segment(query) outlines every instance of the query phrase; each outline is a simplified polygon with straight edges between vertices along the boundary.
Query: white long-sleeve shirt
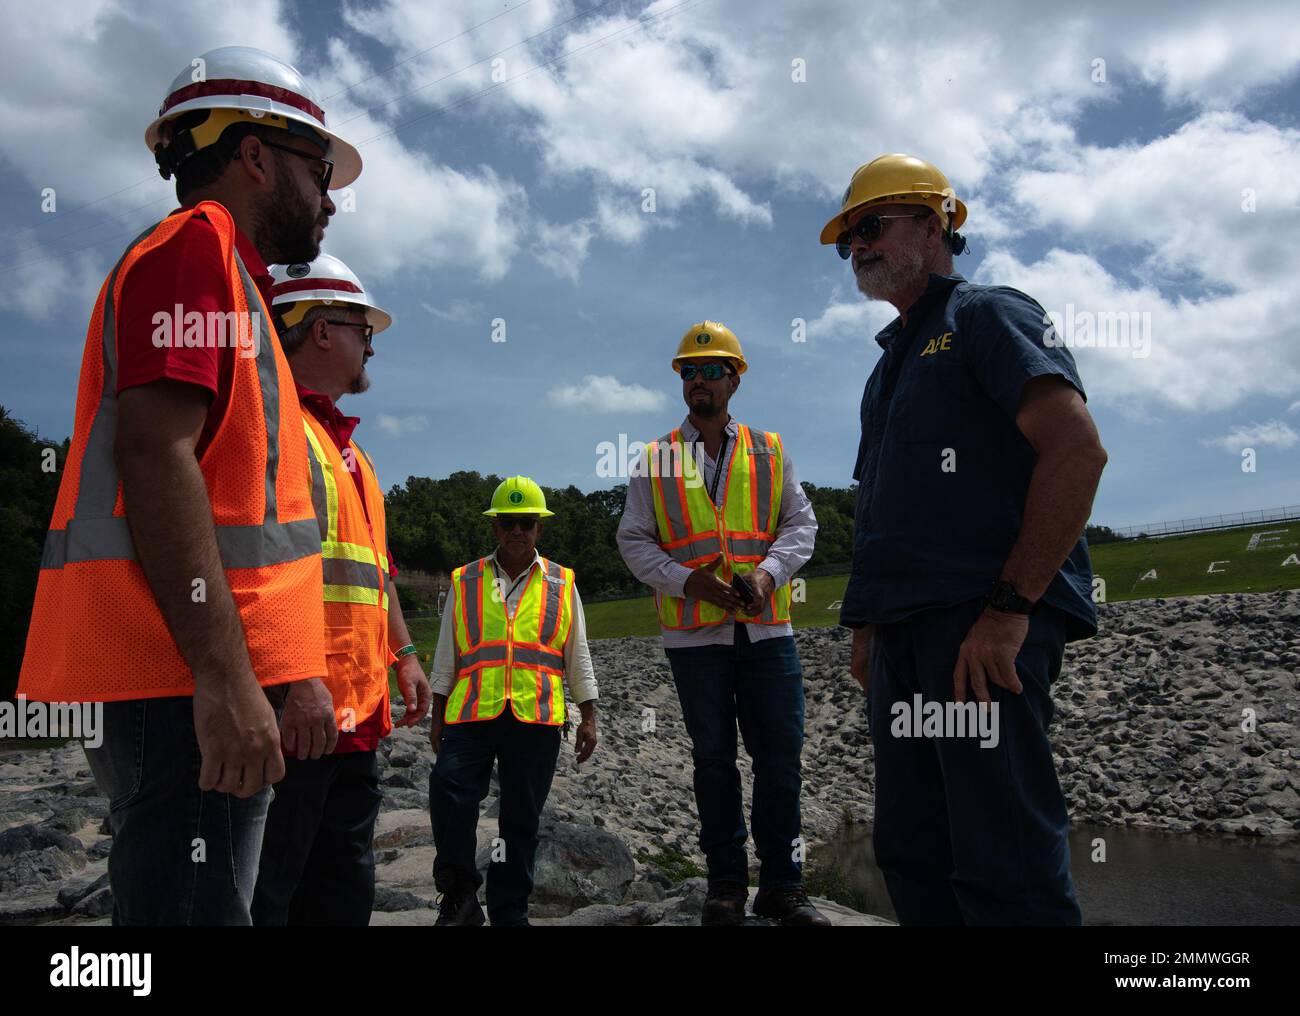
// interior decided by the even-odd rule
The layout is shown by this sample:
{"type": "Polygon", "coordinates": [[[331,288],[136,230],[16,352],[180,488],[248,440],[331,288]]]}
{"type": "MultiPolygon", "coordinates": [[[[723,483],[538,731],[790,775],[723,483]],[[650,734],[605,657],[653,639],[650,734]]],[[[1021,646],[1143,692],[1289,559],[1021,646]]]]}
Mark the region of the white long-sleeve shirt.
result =
{"type": "MultiPolygon", "coordinates": [[[[637,579],[666,595],[683,597],[685,582],[694,570],[678,563],[660,547],[650,478],[646,475],[630,476],[625,507],[616,536],[621,554],[637,579]]],[[[776,537],[759,567],[771,574],[777,588],[786,583],[812,556],[817,528],[814,511],[796,476],[793,463],[787,451],[783,457],[783,484],[776,537]]],[[[662,629],[666,649],[719,644],[734,645],[734,619],[722,624],[687,630],[662,629]]],[[[699,467],[706,491],[710,490],[719,466],[697,442],[700,432],[687,418],[680,427],[684,441],[692,445],[692,453],[699,467]]],[[[749,639],[753,641],[793,634],[789,622],[778,625],[745,623],[749,639]]],[[[725,428],[730,449],[738,438],[738,423],[731,418],[725,428]]],[[[718,497],[725,501],[728,476],[725,472],[720,482],[718,497]]]]}
{"type": "MultiPolygon", "coordinates": [[[[573,591],[573,620],[564,646],[565,678],[571,700],[579,704],[598,698],[598,689],[586,637],[584,610],[576,586],[573,591]]],[[[455,684],[458,656],[454,625],[458,601],[453,585],[449,590],[444,604],[438,644],[429,676],[432,694],[449,696],[455,684]]],[[[496,551],[489,557],[495,572],[504,584],[505,595],[504,602],[508,616],[513,618],[533,568],[541,568],[541,557],[536,551],[531,565],[512,580],[498,562],[496,551]]]]}

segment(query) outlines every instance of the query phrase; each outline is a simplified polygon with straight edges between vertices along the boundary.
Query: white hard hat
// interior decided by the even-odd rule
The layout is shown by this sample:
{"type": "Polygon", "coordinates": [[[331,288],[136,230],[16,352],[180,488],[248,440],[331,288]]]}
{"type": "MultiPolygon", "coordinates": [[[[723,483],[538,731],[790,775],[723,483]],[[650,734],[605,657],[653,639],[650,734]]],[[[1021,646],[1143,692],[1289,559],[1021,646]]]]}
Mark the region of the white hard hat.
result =
{"type": "Polygon", "coordinates": [[[251,47],[231,46],[208,51],[180,73],[172,83],[155,119],[146,130],[145,141],[152,152],[163,142],[163,124],[179,116],[195,111],[225,111],[227,116],[212,116],[213,127],[194,140],[195,151],[215,142],[221,131],[232,122],[249,122],[282,129],[309,137],[313,135],[327,143],[326,157],[334,161],[331,189],[343,188],[357,179],[363,164],[358,150],[327,128],[325,115],[308,84],[295,68],[270,54],[251,47]]]}
{"type": "Polygon", "coordinates": [[[392,317],[371,301],[357,276],[338,258],[322,253],[313,262],[273,266],[272,312],[291,326],[298,323],[307,310],[316,305],[351,305],[365,312],[366,320],[378,334],[392,323],[392,317]]]}

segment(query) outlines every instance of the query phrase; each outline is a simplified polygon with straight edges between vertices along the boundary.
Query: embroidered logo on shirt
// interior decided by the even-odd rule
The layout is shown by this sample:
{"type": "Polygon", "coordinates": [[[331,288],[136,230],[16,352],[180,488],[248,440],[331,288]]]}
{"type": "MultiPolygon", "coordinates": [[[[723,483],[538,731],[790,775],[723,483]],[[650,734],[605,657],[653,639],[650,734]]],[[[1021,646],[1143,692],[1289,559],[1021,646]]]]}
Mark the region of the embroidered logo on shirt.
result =
{"type": "Polygon", "coordinates": [[[936,338],[929,340],[919,355],[921,356],[932,355],[940,351],[948,351],[951,347],[951,339],[954,333],[949,331],[936,338]]]}

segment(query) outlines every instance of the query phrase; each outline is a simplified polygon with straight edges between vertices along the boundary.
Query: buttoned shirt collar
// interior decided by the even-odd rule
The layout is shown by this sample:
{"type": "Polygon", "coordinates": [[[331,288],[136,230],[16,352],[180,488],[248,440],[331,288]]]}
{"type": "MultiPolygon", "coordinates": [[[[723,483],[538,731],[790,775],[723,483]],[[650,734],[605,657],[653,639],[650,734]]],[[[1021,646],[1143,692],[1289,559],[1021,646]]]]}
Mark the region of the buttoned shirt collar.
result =
{"type": "MultiPolygon", "coordinates": [[[[938,294],[945,293],[955,284],[966,281],[960,274],[942,275],[930,273],[927,285],[921,296],[908,309],[909,320],[914,320],[938,294]]],[[[876,335],[876,341],[882,348],[887,350],[903,331],[902,317],[897,317],[876,335]]]]}

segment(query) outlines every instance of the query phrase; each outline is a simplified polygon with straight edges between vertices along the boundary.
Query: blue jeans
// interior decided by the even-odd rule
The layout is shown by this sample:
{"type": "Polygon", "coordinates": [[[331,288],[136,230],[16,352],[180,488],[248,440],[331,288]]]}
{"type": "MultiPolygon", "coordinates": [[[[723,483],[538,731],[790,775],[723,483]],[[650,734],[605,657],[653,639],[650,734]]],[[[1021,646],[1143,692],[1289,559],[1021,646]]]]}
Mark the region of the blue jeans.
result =
{"type": "Polygon", "coordinates": [[[753,799],[751,815],[756,851],[760,862],[759,889],[794,887],[802,884],[800,795],[804,710],[802,670],[792,635],[751,642],[743,624],[736,624],[734,646],[717,645],[666,649],[692,745],[695,796],[701,824],[699,842],[707,862],[709,883],[749,883],[746,848],[747,834],[737,757],[737,725],[753,764],[753,799]]]}
{"type": "Polygon", "coordinates": [[[527,918],[528,899],[532,891],[540,816],[551,786],[560,745],[560,727],[518,721],[508,703],[502,715],[494,719],[445,725],[435,765],[430,774],[430,813],[436,852],[433,869],[436,887],[445,893],[457,879],[472,883],[476,888],[484,883],[475,862],[479,806],[488,793],[494,760],[498,766],[500,795],[499,830],[505,854],[488,865],[486,897],[488,915],[493,925],[519,924],[527,918]]]}
{"type": "MultiPolygon", "coordinates": [[[[114,905],[112,920],[114,925],[248,925],[267,810],[273,795],[269,787],[248,798],[198,789],[201,758],[194,727],[193,698],[186,696],[121,701],[105,703],[103,743],[85,751],[99,789],[109,800],[113,838],[108,866],[114,905]]],[[[265,689],[277,715],[281,714],[287,685],[265,689]]]]}
{"type": "Polygon", "coordinates": [[[873,846],[899,920],[904,924],[1080,925],[1081,915],[1069,869],[1068,813],[1056,776],[1047,730],[1053,713],[1050,689],[1060,670],[1067,627],[1064,613],[1042,604],[1033,614],[1015,666],[1024,691],[1019,695],[989,684],[990,697],[998,704],[998,744],[984,748],[979,737],[894,736],[906,727],[892,707],[899,701],[913,708],[918,692],[924,704],[953,702],[953,674],[960,644],[984,608],[981,600],[950,607],[924,611],[901,622],[876,626],[871,648],[869,706],[876,767],[876,803],[873,846]]]}

